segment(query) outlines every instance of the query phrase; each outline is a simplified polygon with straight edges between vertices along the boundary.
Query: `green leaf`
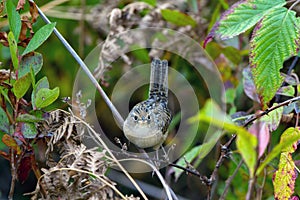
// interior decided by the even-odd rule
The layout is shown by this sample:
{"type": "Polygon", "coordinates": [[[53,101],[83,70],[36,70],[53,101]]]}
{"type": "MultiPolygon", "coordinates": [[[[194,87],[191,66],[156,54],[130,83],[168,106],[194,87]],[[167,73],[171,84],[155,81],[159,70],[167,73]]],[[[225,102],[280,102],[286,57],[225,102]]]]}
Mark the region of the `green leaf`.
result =
{"type": "Polygon", "coordinates": [[[29,114],[22,114],[18,116],[16,120],[18,122],[32,122],[30,123],[35,122],[39,122],[45,119],[29,114]]]}
{"type": "Polygon", "coordinates": [[[205,104],[205,105],[203,109],[201,110],[199,115],[200,119],[200,121],[213,125],[217,127],[222,128],[230,133],[234,133],[237,134],[237,147],[243,158],[246,164],[249,169],[251,178],[253,176],[257,158],[257,154],[256,149],[258,142],[256,137],[250,133],[245,129],[234,124],[226,114],[219,108],[217,104],[210,100],[205,104]]]}
{"type": "Polygon", "coordinates": [[[20,14],[16,11],[16,7],[14,5],[12,0],[8,0],[10,1],[6,1],[6,9],[8,17],[8,18],[10,29],[13,33],[14,37],[15,38],[17,42],[20,34],[21,28],[21,19],[20,14]]]}
{"type": "MultiPolygon", "coordinates": [[[[214,136],[216,136],[212,138],[207,142],[206,142],[201,145],[194,147],[186,153],[185,152],[184,156],[179,159],[176,163],[178,165],[184,167],[186,167],[186,160],[189,164],[190,163],[195,159],[197,158],[197,161],[198,165],[199,165],[202,159],[209,154],[209,153],[216,144],[221,136],[222,136],[222,131],[218,130],[214,133],[214,136]]],[[[182,174],[183,170],[176,168],[174,168],[175,174],[174,173],[176,181],[180,176],[182,174]]],[[[193,167],[198,167],[196,166],[195,166],[193,167]]]]}
{"type": "Polygon", "coordinates": [[[197,24],[197,22],[190,16],[177,10],[163,9],[161,11],[162,16],[165,20],[178,26],[183,26],[192,25],[190,26],[195,27],[197,24]]]}
{"type": "Polygon", "coordinates": [[[35,138],[36,134],[37,134],[37,130],[35,124],[33,123],[23,123],[21,127],[21,131],[24,137],[27,138],[31,139],[35,138]]]}
{"type": "Polygon", "coordinates": [[[50,85],[49,87],[49,83],[47,78],[46,76],[44,77],[37,82],[34,89],[33,90],[31,95],[32,107],[35,109],[36,108],[35,103],[36,94],[40,89],[45,88],[49,89],[50,85]]]}
{"type": "Polygon", "coordinates": [[[36,99],[35,103],[37,108],[43,108],[51,104],[58,98],[59,94],[59,88],[57,87],[53,89],[52,90],[47,88],[41,88],[36,94],[36,99]]]}
{"type": "Polygon", "coordinates": [[[5,133],[7,133],[8,135],[9,131],[9,120],[6,113],[3,109],[4,108],[0,107],[0,122],[1,120],[0,127],[0,132],[5,133]]]}
{"type": "MultiPolygon", "coordinates": [[[[280,107],[268,113],[268,115],[265,115],[259,119],[259,121],[264,122],[265,122],[271,132],[276,130],[280,123],[283,113],[284,108],[282,107],[280,107]]],[[[273,107],[277,105],[277,103],[274,103],[273,107]]]]}
{"type": "Polygon", "coordinates": [[[55,27],[56,23],[51,23],[46,25],[41,28],[36,32],[26,48],[23,53],[22,56],[26,55],[26,54],[35,50],[46,41],[49,36],[50,36],[52,32],[55,27]]]}
{"type": "Polygon", "coordinates": [[[238,150],[239,150],[246,164],[249,169],[250,173],[250,177],[253,177],[254,173],[254,171],[257,159],[257,155],[256,148],[258,144],[257,138],[253,135],[250,133],[246,131],[241,131],[243,132],[236,132],[237,134],[237,139],[236,141],[238,150]]]}
{"type": "Polygon", "coordinates": [[[157,0],[140,0],[138,1],[144,2],[152,6],[155,6],[157,2],[157,0]]]}
{"type": "Polygon", "coordinates": [[[256,175],[259,175],[266,166],[277,156],[282,152],[293,152],[292,145],[299,140],[300,140],[300,133],[298,129],[296,128],[288,128],[281,136],[280,143],[274,147],[259,167],[256,173],[256,175]]]}
{"type": "Polygon", "coordinates": [[[13,85],[13,91],[15,95],[18,99],[22,98],[26,93],[30,86],[32,81],[30,74],[31,73],[27,73],[26,75],[21,78],[20,78],[17,80],[16,81],[13,85]]]}
{"type": "Polygon", "coordinates": [[[231,38],[240,34],[244,32],[253,26],[264,16],[272,10],[276,8],[284,6],[287,3],[283,0],[257,0],[245,1],[243,0],[236,3],[230,7],[230,9],[225,12],[222,16],[219,23],[216,23],[208,37],[212,37],[213,35],[218,34],[221,39],[226,39],[231,38]]]}
{"type": "Polygon", "coordinates": [[[264,107],[274,96],[281,85],[284,79],[280,74],[280,70],[283,66],[283,62],[290,57],[297,54],[299,36],[299,24],[294,11],[289,10],[286,8],[279,8],[273,10],[258,23],[254,31],[250,44],[251,48],[250,57],[250,63],[256,88],[258,93],[261,97],[264,107]]]}
{"type": "Polygon", "coordinates": [[[12,60],[12,61],[14,68],[14,69],[18,69],[19,65],[18,55],[17,50],[18,52],[17,45],[17,44],[15,40],[14,36],[12,32],[9,32],[8,37],[9,47],[12,60]]]}
{"type": "Polygon", "coordinates": [[[289,86],[284,86],[279,88],[279,89],[276,93],[277,95],[281,95],[290,97],[294,97],[295,93],[295,90],[293,86],[291,85],[287,85],[289,86]]]}
{"type": "Polygon", "coordinates": [[[33,69],[35,75],[41,70],[43,63],[43,58],[41,54],[36,52],[34,52],[34,55],[30,56],[23,56],[20,62],[20,67],[18,71],[18,77],[20,78],[28,73],[29,73],[31,68],[33,69]]]}

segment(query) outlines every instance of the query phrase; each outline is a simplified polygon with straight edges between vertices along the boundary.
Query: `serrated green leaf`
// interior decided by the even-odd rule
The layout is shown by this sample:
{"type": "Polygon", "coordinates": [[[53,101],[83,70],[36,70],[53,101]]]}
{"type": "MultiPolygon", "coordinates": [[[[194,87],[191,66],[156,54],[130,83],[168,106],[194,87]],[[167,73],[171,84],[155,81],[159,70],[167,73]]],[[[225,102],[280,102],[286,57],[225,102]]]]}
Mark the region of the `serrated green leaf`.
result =
{"type": "Polygon", "coordinates": [[[58,98],[59,94],[59,88],[57,87],[53,89],[52,90],[47,88],[41,88],[36,94],[36,99],[35,103],[37,108],[43,108],[51,104],[58,98]]]}
{"type": "Polygon", "coordinates": [[[177,10],[163,9],[161,11],[162,16],[165,20],[174,24],[178,26],[183,26],[192,25],[190,26],[195,27],[197,24],[197,22],[190,16],[177,10]]]}
{"type": "Polygon", "coordinates": [[[18,99],[22,98],[26,93],[28,90],[30,86],[32,81],[30,73],[27,74],[21,78],[20,78],[17,80],[16,81],[13,85],[13,91],[15,95],[18,99]]]}
{"type": "Polygon", "coordinates": [[[250,44],[251,48],[250,57],[250,63],[253,76],[257,91],[261,97],[264,107],[274,96],[281,85],[284,79],[280,74],[280,70],[283,66],[283,62],[290,57],[297,54],[299,35],[299,24],[296,17],[296,13],[286,8],[279,8],[273,10],[258,23],[254,31],[250,44]]]}
{"type": "Polygon", "coordinates": [[[37,130],[35,124],[33,123],[23,123],[21,127],[21,131],[24,137],[24,138],[28,138],[31,139],[35,138],[36,134],[37,134],[37,130]]]}
{"type": "Polygon", "coordinates": [[[215,25],[212,30],[213,34],[215,33],[219,35],[221,39],[226,39],[231,38],[240,34],[244,32],[256,24],[261,18],[272,10],[276,8],[284,6],[287,3],[283,0],[258,0],[244,1],[244,0],[236,3],[230,7],[230,9],[225,12],[220,20],[220,22],[215,25]]]}
{"type": "Polygon", "coordinates": [[[0,107],[0,123],[1,121],[0,126],[0,134],[1,132],[3,133],[7,133],[8,135],[9,131],[9,120],[6,113],[3,109],[4,108],[0,107]]]}
{"type": "Polygon", "coordinates": [[[282,152],[292,152],[295,150],[291,149],[294,143],[300,140],[300,133],[298,129],[296,128],[288,128],[288,129],[284,131],[284,132],[281,136],[280,143],[274,147],[259,167],[256,173],[256,175],[259,175],[266,166],[277,156],[282,152]]]}
{"type": "Polygon", "coordinates": [[[274,180],[273,178],[274,191],[274,195],[275,199],[290,199],[291,197],[294,192],[295,185],[295,181],[297,176],[295,170],[295,166],[294,162],[290,153],[282,153],[280,157],[279,166],[278,170],[275,173],[274,180]]]}
{"type": "Polygon", "coordinates": [[[31,56],[26,56],[22,57],[21,61],[20,62],[20,66],[18,72],[18,77],[20,78],[28,73],[29,73],[31,68],[33,69],[35,75],[41,70],[43,63],[43,58],[41,54],[36,52],[33,52],[35,53],[31,56]]]}
{"type": "Polygon", "coordinates": [[[17,48],[17,44],[15,40],[14,36],[12,32],[9,32],[8,36],[8,40],[10,52],[12,61],[14,68],[14,69],[18,69],[19,65],[18,55],[17,53],[18,49],[17,48]]]}
{"type": "Polygon", "coordinates": [[[10,29],[13,33],[15,39],[17,42],[20,34],[21,28],[21,19],[20,14],[16,11],[16,7],[14,5],[12,0],[8,0],[10,1],[6,1],[6,9],[8,17],[8,18],[10,29]]]}
{"type": "Polygon", "coordinates": [[[46,41],[49,36],[50,36],[52,32],[55,27],[56,23],[51,23],[46,25],[41,28],[36,32],[26,48],[23,53],[22,56],[26,55],[26,54],[35,50],[46,41]]]}

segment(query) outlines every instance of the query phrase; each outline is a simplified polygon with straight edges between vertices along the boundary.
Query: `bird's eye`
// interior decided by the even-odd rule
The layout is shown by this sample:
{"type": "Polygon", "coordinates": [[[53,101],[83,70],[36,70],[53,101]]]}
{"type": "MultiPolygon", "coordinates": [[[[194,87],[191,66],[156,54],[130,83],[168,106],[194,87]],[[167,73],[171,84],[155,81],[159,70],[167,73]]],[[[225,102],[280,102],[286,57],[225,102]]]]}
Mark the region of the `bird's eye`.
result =
{"type": "Polygon", "coordinates": [[[147,118],[149,121],[151,119],[150,115],[148,115],[147,118]]]}
{"type": "Polygon", "coordinates": [[[136,121],[138,120],[138,116],[135,115],[134,118],[135,122],[136,121]]]}

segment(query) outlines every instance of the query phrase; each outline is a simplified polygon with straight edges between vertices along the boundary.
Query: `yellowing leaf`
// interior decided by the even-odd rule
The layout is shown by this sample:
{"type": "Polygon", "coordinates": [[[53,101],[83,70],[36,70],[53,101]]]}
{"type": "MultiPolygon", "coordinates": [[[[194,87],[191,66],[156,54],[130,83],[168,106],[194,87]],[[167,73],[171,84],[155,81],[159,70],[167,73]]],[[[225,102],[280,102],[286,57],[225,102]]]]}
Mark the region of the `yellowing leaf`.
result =
{"type": "Polygon", "coordinates": [[[268,155],[263,162],[259,167],[256,173],[256,175],[260,174],[267,165],[269,163],[277,156],[281,153],[284,152],[292,153],[294,150],[293,146],[299,139],[300,141],[300,131],[296,128],[288,128],[288,129],[284,131],[284,132],[281,136],[280,143],[274,147],[270,153],[268,155]]]}
{"type": "Polygon", "coordinates": [[[7,134],[4,134],[2,138],[2,141],[6,146],[11,148],[17,152],[17,154],[20,154],[21,152],[20,146],[17,143],[14,138],[7,134]]]}
{"type": "Polygon", "coordinates": [[[291,196],[294,192],[296,176],[295,167],[294,162],[290,153],[285,152],[281,154],[280,158],[279,167],[277,171],[275,172],[275,176],[273,181],[274,189],[274,195],[275,199],[286,200],[290,199],[291,196]]]}

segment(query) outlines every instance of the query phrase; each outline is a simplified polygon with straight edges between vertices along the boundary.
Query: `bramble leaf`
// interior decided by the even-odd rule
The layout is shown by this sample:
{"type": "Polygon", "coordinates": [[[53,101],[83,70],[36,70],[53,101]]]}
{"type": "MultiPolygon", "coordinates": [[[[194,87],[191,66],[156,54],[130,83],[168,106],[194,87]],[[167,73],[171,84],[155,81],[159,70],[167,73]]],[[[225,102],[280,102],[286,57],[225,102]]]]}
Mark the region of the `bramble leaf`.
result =
{"type": "Polygon", "coordinates": [[[275,0],[271,1],[267,0],[252,0],[248,1],[242,0],[232,5],[222,16],[220,20],[214,25],[211,31],[206,38],[204,46],[206,46],[206,43],[217,34],[222,40],[225,39],[231,38],[240,34],[244,32],[253,26],[264,16],[272,10],[276,8],[284,6],[286,2],[283,0],[275,0]]]}
{"type": "Polygon", "coordinates": [[[281,136],[280,143],[273,148],[271,152],[270,152],[262,163],[259,167],[256,173],[256,175],[259,175],[261,173],[268,163],[269,163],[277,156],[282,152],[292,152],[294,148],[292,147],[299,139],[300,141],[300,131],[296,128],[288,128],[288,129],[284,131],[284,132],[281,136]]]}
{"type": "Polygon", "coordinates": [[[277,8],[279,9],[274,9],[270,12],[257,24],[252,36],[250,43],[251,48],[250,55],[250,63],[256,88],[258,93],[261,97],[262,102],[264,106],[272,99],[281,85],[284,79],[280,73],[284,61],[290,57],[297,54],[299,41],[299,24],[294,11],[289,10],[286,8],[277,8]]]}
{"type": "Polygon", "coordinates": [[[275,199],[290,199],[291,196],[294,192],[295,185],[295,181],[297,176],[295,170],[295,166],[294,162],[290,153],[284,152],[286,153],[281,153],[279,164],[279,167],[275,174],[273,182],[274,188],[274,195],[275,199]]]}

